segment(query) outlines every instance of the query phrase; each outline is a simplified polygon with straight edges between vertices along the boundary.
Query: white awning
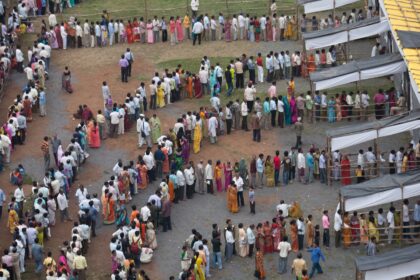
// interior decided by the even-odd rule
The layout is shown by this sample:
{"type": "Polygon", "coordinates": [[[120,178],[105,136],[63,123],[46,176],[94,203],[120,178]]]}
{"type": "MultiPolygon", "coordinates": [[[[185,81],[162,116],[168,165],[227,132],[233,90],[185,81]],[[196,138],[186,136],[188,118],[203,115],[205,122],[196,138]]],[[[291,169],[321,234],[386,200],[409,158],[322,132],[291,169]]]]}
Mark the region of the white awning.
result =
{"type": "MultiPolygon", "coordinates": [[[[334,9],[334,0],[318,0],[320,1],[315,1],[304,4],[304,10],[306,14],[319,12],[321,11],[325,11],[334,9]]],[[[350,4],[360,1],[358,0],[335,0],[335,8],[336,8],[350,4]]]]}

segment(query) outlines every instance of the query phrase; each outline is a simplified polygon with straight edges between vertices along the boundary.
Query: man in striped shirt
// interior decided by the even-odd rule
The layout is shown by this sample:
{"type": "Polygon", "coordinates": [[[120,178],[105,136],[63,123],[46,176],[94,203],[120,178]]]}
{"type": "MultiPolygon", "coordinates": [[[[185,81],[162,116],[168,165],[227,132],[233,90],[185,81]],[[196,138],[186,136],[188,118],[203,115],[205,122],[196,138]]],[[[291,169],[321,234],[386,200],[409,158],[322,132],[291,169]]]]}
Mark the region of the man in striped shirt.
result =
{"type": "Polygon", "coordinates": [[[45,172],[48,172],[50,165],[50,159],[49,142],[49,137],[45,135],[44,140],[41,145],[41,149],[43,153],[44,159],[44,166],[45,172]]]}

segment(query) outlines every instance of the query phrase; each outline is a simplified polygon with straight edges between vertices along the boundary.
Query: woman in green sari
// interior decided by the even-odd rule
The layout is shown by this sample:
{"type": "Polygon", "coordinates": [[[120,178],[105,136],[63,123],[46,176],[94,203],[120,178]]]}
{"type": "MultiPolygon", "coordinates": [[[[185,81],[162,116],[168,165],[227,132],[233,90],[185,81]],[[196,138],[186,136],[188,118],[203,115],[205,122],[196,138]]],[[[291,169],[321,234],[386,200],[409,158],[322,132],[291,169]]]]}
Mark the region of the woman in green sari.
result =
{"type": "Polygon", "coordinates": [[[283,96],[283,100],[282,100],[284,104],[284,108],[285,122],[286,125],[291,125],[291,110],[289,102],[287,96],[283,96]]]}

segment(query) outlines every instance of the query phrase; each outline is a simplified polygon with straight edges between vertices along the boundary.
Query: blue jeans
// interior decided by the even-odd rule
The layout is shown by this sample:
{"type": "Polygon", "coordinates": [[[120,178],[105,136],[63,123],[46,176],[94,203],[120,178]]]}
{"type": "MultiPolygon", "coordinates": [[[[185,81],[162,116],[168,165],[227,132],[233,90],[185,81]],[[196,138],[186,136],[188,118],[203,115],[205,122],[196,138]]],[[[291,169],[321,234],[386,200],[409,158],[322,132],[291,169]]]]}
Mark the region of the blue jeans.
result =
{"type": "Polygon", "coordinates": [[[43,269],[43,264],[42,260],[35,260],[35,273],[40,273],[43,269]]]}
{"type": "Polygon", "coordinates": [[[276,187],[277,186],[279,182],[279,176],[280,170],[275,170],[274,177],[276,187]]]}
{"type": "Polygon", "coordinates": [[[313,263],[313,265],[311,271],[309,275],[309,278],[312,278],[315,273],[316,270],[319,274],[320,274],[324,273],[323,272],[321,267],[319,263],[313,263]]]}
{"type": "Polygon", "coordinates": [[[231,94],[233,90],[233,83],[231,82],[229,83],[227,83],[228,88],[227,91],[227,96],[231,96],[231,94]]]}
{"type": "Polygon", "coordinates": [[[213,259],[212,257],[213,262],[212,264],[213,268],[215,268],[217,263],[219,270],[223,269],[222,268],[222,253],[220,252],[213,252],[213,259]]]}
{"type": "Polygon", "coordinates": [[[313,173],[314,175],[314,169],[313,167],[309,167],[308,170],[308,176],[307,181],[308,183],[312,183],[314,178],[313,173]]]}
{"type": "Polygon", "coordinates": [[[327,183],[327,179],[326,168],[320,168],[320,182],[323,183],[327,183]]]}
{"type": "Polygon", "coordinates": [[[288,184],[289,180],[289,171],[283,171],[283,184],[286,185],[288,184]]]}

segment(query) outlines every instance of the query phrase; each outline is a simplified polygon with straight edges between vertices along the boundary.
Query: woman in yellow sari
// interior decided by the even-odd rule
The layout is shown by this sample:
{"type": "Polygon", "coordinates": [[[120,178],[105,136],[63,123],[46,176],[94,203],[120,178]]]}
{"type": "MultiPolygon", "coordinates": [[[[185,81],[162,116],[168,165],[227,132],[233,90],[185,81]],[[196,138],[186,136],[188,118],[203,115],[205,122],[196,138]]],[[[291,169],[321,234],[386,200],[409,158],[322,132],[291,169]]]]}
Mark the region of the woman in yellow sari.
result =
{"type": "Polygon", "coordinates": [[[360,219],[360,237],[361,241],[363,244],[367,244],[368,240],[368,227],[366,219],[365,214],[361,214],[360,219]]]}
{"type": "Polygon", "coordinates": [[[8,214],[8,218],[7,227],[8,227],[11,234],[14,234],[15,232],[15,228],[17,227],[19,219],[17,212],[13,209],[10,209],[8,214]]]}
{"type": "Polygon", "coordinates": [[[194,128],[193,135],[193,152],[195,153],[199,153],[200,151],[201,142],[202,138],[202,129],[200,123],[200,118],[198,115],[196,118],[196,124],[194,128]]]}
{"type": "Polygon", "coordinates": [[[164,94],[165,93],[162,84],[161,86],[161,82],[158,82],[157,91],[156,89],[157,106],[158,108],[162,108],[165,107],[164,94]]]}
{"type": "Polygon", "coordinates": [[[188,98],[192,99],[193,97],[193,80],[191,75],[188,71],[187,73],[186,82],[186,90],[188,97],[188,98]]]}
{"type": "Polygon", "coordinates": [[[312,222],[312,215],[308,215],[306,222],[306,232],[307,236],[306,237],[307,243],[307,247],[311,248],[312,247],[314,246],[314,228],[312,222]]]}
{"type": "Polygon", "coordinates": [[[289,213],[290,217],[294,218],[295,219],[299,219],[297,218],[303,217],[303,212],[298,202],[294,201],[296,202],[293,202],[290,208],[289,213]]]}
{"type": "Polygon", "coordinates": [[[228,210],[232,213],[236,213],[238,212],[238,208],[237,191],[236,186],[232,185],[229,185],[229,187],[227,191],[227,206],[228,210]]]}
{"type": "Polygon", "coordinates": [[[112,197],[112,193],[106,193],[102,196],[103,214],[103,219],[104,219],[103,223],[107,225],[115,223],[115,202],[113,198],[112,197]]]}
{"type": "Polygon", "coordinates": [[[348,212],[346,212],[344,213],[343,224],[343,239],[344,247],[346,248],[350,247],[351,243],[351,223],[348,212]]]}
{"type": "Polygon", "coordinates": [[[195,254],[196,261],[195,262],[194,269],[195,279],[198,280],[205,280],[205,275],[203,269],[203,260],[197,251],[195,254]]]}
{"type": "Polygon", "coordinates": [[[288,40],[292,39],[293,32],[292,27],[293,29],[293,24],[292,24],[290,16],[287,16],[286,28],[284,32],[284,37],[288,40]]]}
{"type": "Polygon", "coordinates": [[[369,236],[370,238],[374,237],[376,238],[376,242],[379,242],[379,232],[376,226],[375,222],[375,218],[373,217],[369,217],[369,221],[368,228],[369,236]]]}
{"type": "Polygon", "coordinates": [[[266,178],[266,185],[269,187],[274,187],[274,166],[270,155],[268,155],[265,162],[265,168],[264,170],[266,178]]]}

